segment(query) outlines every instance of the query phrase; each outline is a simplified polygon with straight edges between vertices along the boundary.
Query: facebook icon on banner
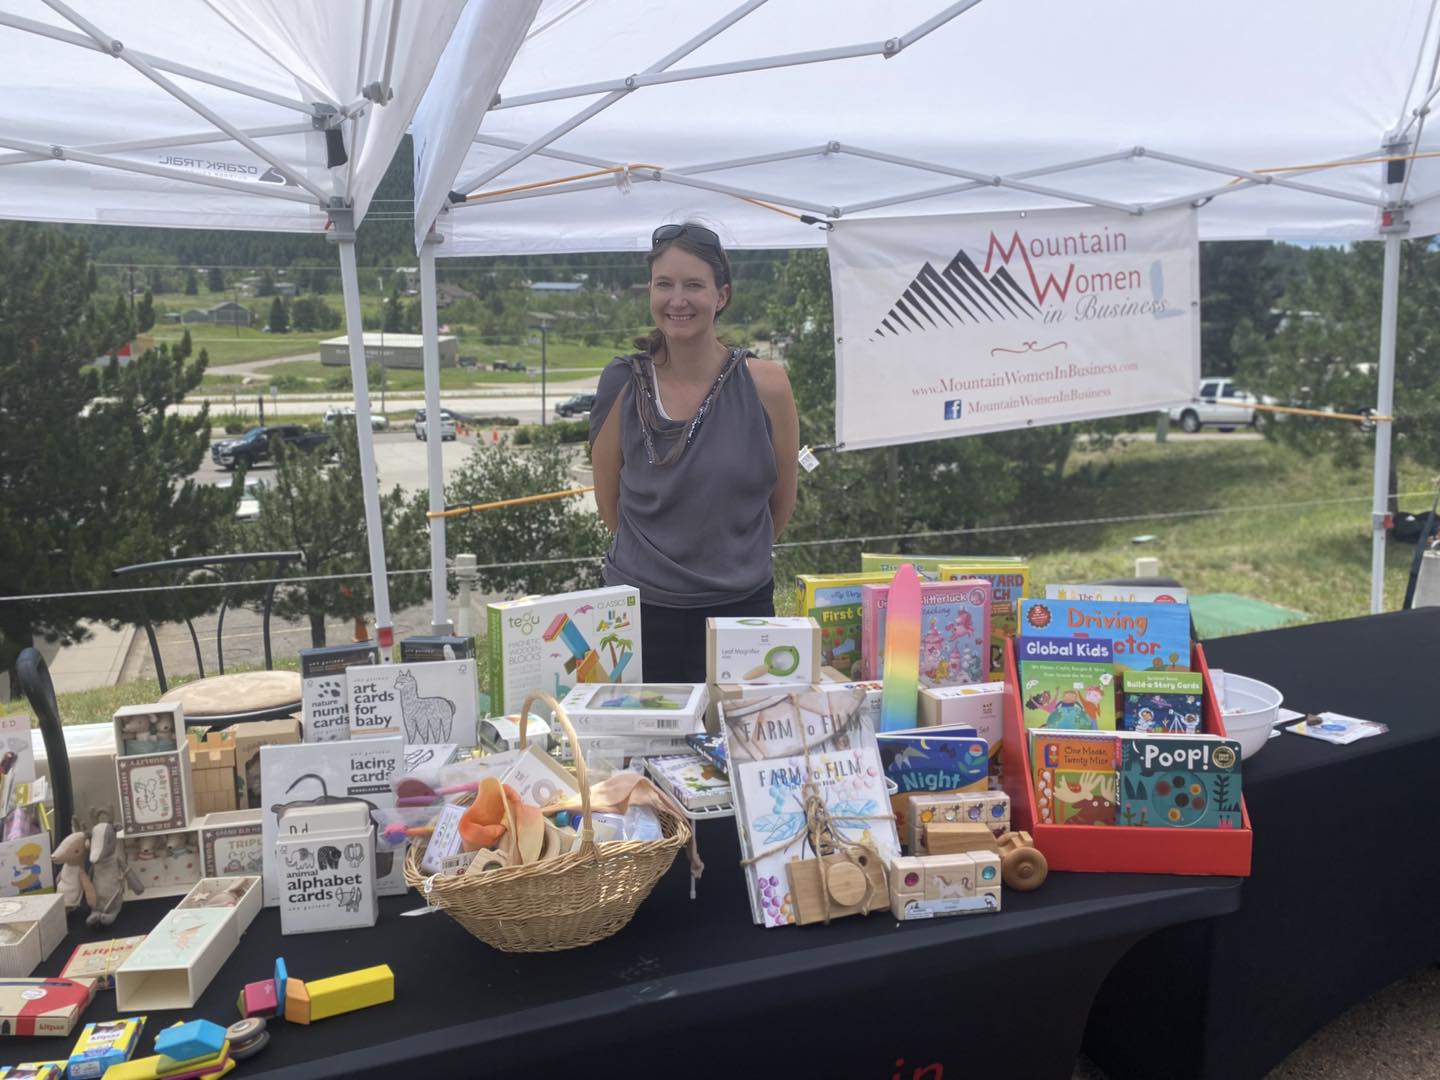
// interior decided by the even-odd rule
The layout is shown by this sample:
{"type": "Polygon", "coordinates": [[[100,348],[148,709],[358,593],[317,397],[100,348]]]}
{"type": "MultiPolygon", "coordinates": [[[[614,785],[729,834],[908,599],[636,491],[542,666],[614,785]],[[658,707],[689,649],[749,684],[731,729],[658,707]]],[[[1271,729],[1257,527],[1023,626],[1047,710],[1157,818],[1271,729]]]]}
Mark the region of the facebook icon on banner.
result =
{"type": "Polygon", "coordinates": [[[962,399],[951,399],[944,402],[944,418],[947,420],[960,420],[962,413],[962,399]]]}

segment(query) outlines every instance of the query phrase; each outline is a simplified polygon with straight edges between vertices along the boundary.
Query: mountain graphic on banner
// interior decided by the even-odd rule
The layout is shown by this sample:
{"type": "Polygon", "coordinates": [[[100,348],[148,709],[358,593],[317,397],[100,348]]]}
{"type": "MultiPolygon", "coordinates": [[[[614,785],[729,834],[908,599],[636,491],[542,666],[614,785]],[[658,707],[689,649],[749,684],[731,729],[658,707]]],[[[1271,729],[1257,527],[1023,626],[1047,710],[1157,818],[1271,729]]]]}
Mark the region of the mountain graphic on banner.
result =
{"type": "Polygon", "coordinates": [[[928,260],[873,332],[871,339],[939,328],[941,322],[948,326],[1026,318],[1033,319],[1040,309],[1003,265],[988,277],[962,249],[940,272],[928,260]]]}

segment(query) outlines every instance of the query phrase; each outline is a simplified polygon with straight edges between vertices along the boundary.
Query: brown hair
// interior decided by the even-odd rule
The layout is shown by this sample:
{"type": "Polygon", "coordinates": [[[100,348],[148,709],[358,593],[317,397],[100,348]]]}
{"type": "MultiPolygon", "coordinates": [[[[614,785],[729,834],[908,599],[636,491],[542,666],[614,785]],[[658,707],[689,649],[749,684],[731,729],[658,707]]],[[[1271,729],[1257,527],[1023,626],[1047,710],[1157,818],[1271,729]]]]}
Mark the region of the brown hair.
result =
{"type": "MultiPolygon", "coordinates": [[[[647,255],[647,267],[652,269],[656,259],[668,249],[675,247],[702,260],[711,268],[717,288],[733,284],[730,262],[723,248],[700,243],[683,232],[674,238],[657,243],[647,255]]],[[[663,332],[657,326],[647,334],[633,338],[634,348],[654,358],[666,341],[663,332]]],[[[686,222],[685,225],[698,225],[698,222],[686,222]]]]}

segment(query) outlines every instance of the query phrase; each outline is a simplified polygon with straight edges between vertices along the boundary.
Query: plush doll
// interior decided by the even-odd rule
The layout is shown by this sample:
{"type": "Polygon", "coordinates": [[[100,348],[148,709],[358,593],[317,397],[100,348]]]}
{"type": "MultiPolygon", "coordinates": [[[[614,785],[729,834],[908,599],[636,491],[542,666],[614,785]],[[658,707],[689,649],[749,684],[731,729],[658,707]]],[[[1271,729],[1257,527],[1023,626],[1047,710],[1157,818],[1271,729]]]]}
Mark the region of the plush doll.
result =
{"type": "Polygon", "coordinates": [[[90,831],[90,847],[91,875],[96,899],[85,922],[92,927],[112,925],[122,910],[127,879],[134,893],[143,892],[143,884],[137,875],[126,866],[121,846],[115,834],[114,825],[102,818],[90,831]]]}
{"type": "Polygon", "coordinates": [[[83,901],[92,908],[96,902],[94,885],[86,869],[88,849],[88,837],[77,820],[71,823],[74,830],[57,846],[52,855],[52,861],[60,867],[56,880],[56,888],[63,901],[67,913],[76,910],[83,901]]]}

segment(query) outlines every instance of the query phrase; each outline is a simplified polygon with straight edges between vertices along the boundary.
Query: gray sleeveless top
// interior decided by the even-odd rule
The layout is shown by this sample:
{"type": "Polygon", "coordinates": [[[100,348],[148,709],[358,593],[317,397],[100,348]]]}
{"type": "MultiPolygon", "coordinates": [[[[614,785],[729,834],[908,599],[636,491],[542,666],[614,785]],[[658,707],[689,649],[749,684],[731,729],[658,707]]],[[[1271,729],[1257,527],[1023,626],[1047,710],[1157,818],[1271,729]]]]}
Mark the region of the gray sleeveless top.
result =
{"type": "MultiPolygon", "coordinates": [[[[687,445],[683,445],[694,420],[666,420],[639,395],[631,358],[618,357],[603,370],[589,421],[592,444],[612,408],[619,407],[619,434],[622,454],[617,531],[605,561],[604,582],[637,586],[643,603],[676,608],[715,606],[741,601],[772,580],[773,525],[769,502],[777,480],[770,421],[741,351],[732,349],[732,361],[687,445]],[[648,440],[642,414],[649,416],[652,429],[648,440]]],[[[636,358],[646,388],[654,393],[653,368],[647,357],[636,358]]]]}

